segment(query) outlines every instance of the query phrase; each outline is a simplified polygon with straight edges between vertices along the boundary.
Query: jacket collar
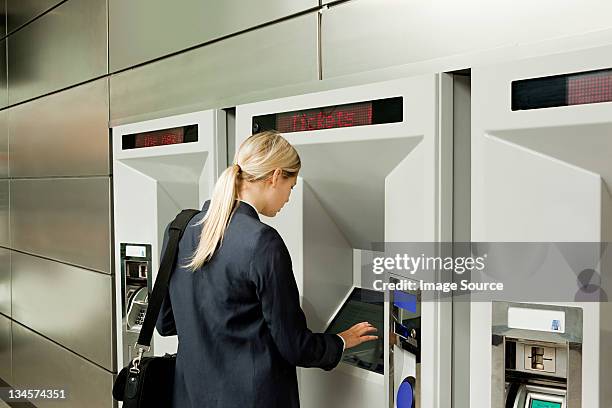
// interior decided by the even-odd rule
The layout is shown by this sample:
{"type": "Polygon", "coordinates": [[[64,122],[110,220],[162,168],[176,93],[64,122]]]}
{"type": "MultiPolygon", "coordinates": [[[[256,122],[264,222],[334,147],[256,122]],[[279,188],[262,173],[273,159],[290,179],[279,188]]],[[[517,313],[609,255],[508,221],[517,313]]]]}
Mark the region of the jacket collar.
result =
{"type": "Polygon", "coordinates": [[[236,209],[236,213],[241,213],[250,216],[259,220],[259,218],[257,210],[250,204],[249,203],[238,200],[238,204],[236,209]]]}
{"type": "MultiPolygon", "coordinates": [[[[236,213],[240,213],[255,218],[259,220],[260,219],[256,210],[253,206],[245,202],[238,200],[237,206],[235,210],[236,213]]],[[[202,208],[202,211],[208,211],[208,209],[210,204],[210,200],[206,200],[202,208]]]]}

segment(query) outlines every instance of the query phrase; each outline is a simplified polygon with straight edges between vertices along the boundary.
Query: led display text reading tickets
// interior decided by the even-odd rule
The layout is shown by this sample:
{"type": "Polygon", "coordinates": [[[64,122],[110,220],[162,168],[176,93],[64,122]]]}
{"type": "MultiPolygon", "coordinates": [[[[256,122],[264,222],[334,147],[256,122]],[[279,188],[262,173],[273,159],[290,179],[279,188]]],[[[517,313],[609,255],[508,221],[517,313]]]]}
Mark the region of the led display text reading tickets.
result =
{"type": "Polygon", "coordinates": [[[295,132],[356,126],[372,125],[372,102],[365,102],[337,107],[317,109],[312,109],[304,111],[283,113],[277,115],[277,130],[282,133],[295,132]]]}
{"type": "Polygon", "coordinates": [[[342,128],[401,122],[403,118],[403,97],[398,97],[391,98],[315,108],[257,116],[253,118],[253,134],[266,130],[275,130],[283,133],[287,133],[342,128]]]}

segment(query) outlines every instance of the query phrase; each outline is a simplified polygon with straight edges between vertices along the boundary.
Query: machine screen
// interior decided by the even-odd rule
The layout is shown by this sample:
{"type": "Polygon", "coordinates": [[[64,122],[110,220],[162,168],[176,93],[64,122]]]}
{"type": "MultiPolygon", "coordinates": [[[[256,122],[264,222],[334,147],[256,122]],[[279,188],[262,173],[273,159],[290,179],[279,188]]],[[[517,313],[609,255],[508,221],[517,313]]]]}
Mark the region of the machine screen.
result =
{"type": "Polygon", "coordinates": [[[561,408],[561,403],[559,402],[555,402],[547,401],[536,399],[531,399],[531,402],[529,408],[561,408]]]}
{"type": "Polygon", "coordinates": [[[325,332],[336,334],[346,330],[355,324],[360,322],[367,321],[377,328],[379,339],[375,341],[367,342],[345,351],[342,361],[348,364],[381,374],[384,372],[384,348],[383,344],[384,330],[384,292],[375,291],[366,289],[354,288],[352,292],[340,310],[336,315],[325,332]]]}
{"type": "Polygon", "coordinates": [[[133,134],[123,135],[122,140],[122,149],[124,150],[160,146],[193,142],[198,141],[198,136],[197,125],[188,125],[190,126],[179,127],[145,132],[133,134]]]}
{"type": "Polygon", "coordinates": [[[285,133],[352,127],[399,122],[403,122],[403,97],[398,97],[315,108],[257,116],[252,119],[253,133],[269,130],[275,130],[285,133]]]}

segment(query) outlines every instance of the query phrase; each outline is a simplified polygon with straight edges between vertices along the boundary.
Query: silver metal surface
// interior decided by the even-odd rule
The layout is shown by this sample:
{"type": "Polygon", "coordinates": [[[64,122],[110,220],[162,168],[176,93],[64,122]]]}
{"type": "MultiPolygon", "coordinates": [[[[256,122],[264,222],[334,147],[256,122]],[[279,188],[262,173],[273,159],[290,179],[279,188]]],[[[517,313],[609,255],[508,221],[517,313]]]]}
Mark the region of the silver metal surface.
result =
{"type": "Polygon", "coordinates": [[[41,408],[73,407],[78,408],[112,408],[113,404],[111,392],[112,388],[113,374],[85,360],[71,352],[18,324],[13,321],[13,379],[16,386],[24,388],[43,388],[66,390],[67,399],[63,401],[44,400],[40,399],[36,400],[36,407],[41,408]]]}
{"type": "Polygon", "coordinates": [[[526,375],[538,374],[552,376],[559,378],[567,378],[567,363],[568,361],[567,344],[552,344],[517,340],[515,352],[515,364],[514,371],[526,373],[526,375]],[[537,358],[538,350],[544,352],[542,366],[536,366],[541,361],[537,358]]]}
{"type": "Polygon", "coordinates": [[[178,3],[161,0],[109,0],[110,68],[112,72],[128,67],[193,46],[272,21],[318,6],[318,0],[261,0],[254,4],[249,4],[241,0],[185,0],[178,3]]]}
{"type": "Polygon", "coordinates": [[[5,108],[8,104],[8,98],[7,75],[7,39],[0,41],[0,108],[5,108]]]}
{"type": "Polygon", "coordinates": [[[0,248],[0,312],[6,316],[11,317],[11,267],[10,250],[4,248],[0,248]]]}
{"type": "Polygon", "coordinates": [[[8,142],[8,110],[2,110],[0,113],[0,178],[8,178],[9,165],[8,142]]]}
{"type": "Polygon", "coordinates": [[[505,402],[505,339],[501,336],[493,335],[492,341],[491,372],[491,382],[492,386],[491,393],[491,408],[505,408],[505,402]]]}
{"type": "Polygon", "coordinates": [[[217,107],[234,106],[251,92],[303,82],[317,81],[317,14],[313,13],[266,27],[185,53],[112,76],[110,84],[111,94],[111,125],[113,125],[217,107]]]}
{"type": "Polygon", "coordinates": [[[107,273],[111,272],[110,239],[111,220],[110,215],[110,177],[94,177],[88,178],[44,179],[11,179],[11,248],[107,273]]]}
{"type": "Polygon", "coordinates": [[[12,267],[13,319],[98,364],[109,370],[113,370],[112,342],[113,290],[111,276],[78,268],[57,262],[13,251],[11,255],[12,267]]]}
{"type": "MultiPolygon", "coordinates": [[[[358,0],[331,7],[322,13],[321,27],[322,49],[322,78],[327,78],[429,59],[439,55],[431,45],[434,39],[427,37],[432,29],[427,26],[433,23],[431,19],[423,15],[431,9],[436,7],[432,4],[420,4],[413,1],[381,0],[358,0]],[[367,22],[368,29],[364,30],[362,25],[367,22]]],[[[444,43],[449,43],[456,47],[462,45],[444,38],[444,43]]]]}
{"type": "Polygon", "coordinates": [[[70,0],[61,5],[8,37],[9,59],[9,103],[13,104],[73,85],[107,73],[107,9],[105,0],[70,0]]]}
{"type": "Polygon", "coordinates": [[[610,25],[608,16],[612,13],[612,3],[595,0],[570,0],[564,3],[564,7],[555,14],[555,18],[548,17],[557,4],[551,0],[545,0],[536,4],[528,0],[506,0],[494,2],[483,0],[468,0],[446,3],[391,0],[356,0],[331,7],[322,13],[322,52],[323,78],[434,59],[459,55],[466,55],[477,51],[492,50],[500,47],[537,42],[608,29],[610,25]]]}
{"type": "Polygon", "coordinates": [[[10,247],[9,232],[9,222],[10,224],[9,215],[9,179],[0,179],[0,247],[10,247]]]}
{"type": "Polygon", "coordinates": [[[8,25],[6,13],[7,15],[7,1],[9,0],[0,0],[0,7],[3,12],[4,16],[0,20],[0,37],[4,37],[7,33],[7,23],[8,25]]]}
{"type": "MultiPolygon", "coordinates": [[[[582,405],[582,344],[570,343],[568,347],[568,376],[567,399],[567,406],[573,408],[580,408],[582,405]]],[[[609,378],[604,378],[603,381],[609,381],[609,378]]]]}
{"type": "Polygon", "coordinates": [[[10,177],[83,176],[96,175],[108,175],[110,171],[109,157],[108,100],[108,77],[84,85],[26,103],[9,109],[10,155],[10,177]]]}
{"type": "Polygon", "coordinates": [[[45,12],[57,4],[61,2],[61,0],[6,0],[7,6],[6,10],[7,14],[7,23],[8,31],[10,32],[21,26],[29,21],[45,12]]]}
{"type": "Polygon", "coordinates": [[[11,332],[11,320],[0,314],[0,378],[10,384],[12,381],[12,350],[11,343],[12,339],[11,332]]]}

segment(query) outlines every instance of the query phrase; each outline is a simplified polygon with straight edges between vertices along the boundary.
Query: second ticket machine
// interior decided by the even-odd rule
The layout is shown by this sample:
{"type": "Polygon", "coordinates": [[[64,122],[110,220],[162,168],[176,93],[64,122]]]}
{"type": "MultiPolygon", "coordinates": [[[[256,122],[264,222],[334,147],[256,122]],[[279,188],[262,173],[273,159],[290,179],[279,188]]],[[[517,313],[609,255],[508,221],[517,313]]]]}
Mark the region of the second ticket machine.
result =
{"type": "MultiPolygon", "coordinates": [[[[612,47],[605,47],[516,61],[502,65],[476,67],[472,68],[472,242],[565,242],[570,249],[574,243],[592,243],[594,264],[582,264],[569,256],[566,265],[555,270],[555,279],[549,283],[553,289],[565,287],[576,289],[563,298],[544,305],[536,295],[531,303],[475,302],[471,304],[471,404],[471,408],[605,408],[612,406],[612,388],[609,384],[612,373],[612,307],[602,298],[588,299],[589,291],[580,292],[580,288],[601,283],[605,293],[610,294],[610,256],[605,243],[612,240],[612,159],[612,57],[612,47]],[[581,281],[583,267],[590,267],[592,282],[581,281]]],[[[548,290],[545,283],[539,293],[546,294],[548,290]]]]}
{"type": "MultiPolygon", "coordinates": [[[[113,153],[115,257],[116,283],[118,367],[123,367],[134,357],[133,352],[147,308],[148,298],[153,286],[159,266],[160,253],[165,227],[182,209],[202,207],[204,201],[210,198],[217,176],[226,166],[226,120],[224,111],[210,110],[113,127],[113,153]]],[[[158,355],[176,352],[177,342],[176,336],[160,337],[155,330],[151,353],[158,355]]]]}

